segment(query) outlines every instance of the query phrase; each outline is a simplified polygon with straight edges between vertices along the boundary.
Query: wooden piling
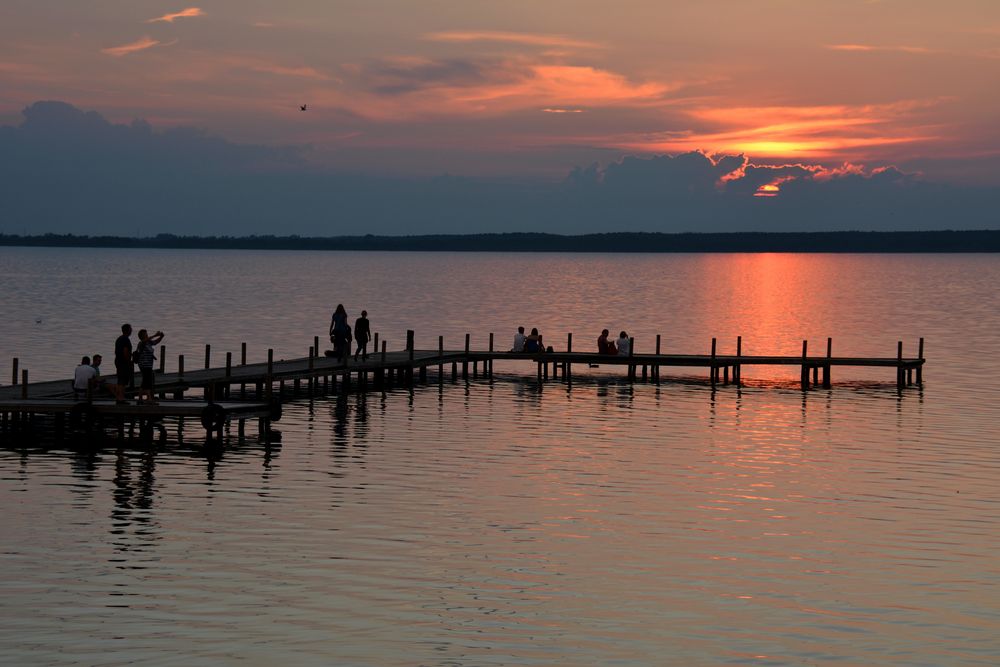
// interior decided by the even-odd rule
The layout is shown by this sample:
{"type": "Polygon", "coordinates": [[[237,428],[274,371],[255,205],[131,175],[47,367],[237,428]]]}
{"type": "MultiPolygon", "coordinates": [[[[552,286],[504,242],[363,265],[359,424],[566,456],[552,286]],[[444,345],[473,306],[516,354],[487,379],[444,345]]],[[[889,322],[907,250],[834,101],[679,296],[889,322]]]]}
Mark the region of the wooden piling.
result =
{"type": "Polygon", "coordinates": [[[267,367],[265,383],[266,381],[266,397],[268,400],[272,397],[273,389],[273,372],[274,354],[273,348],[269,348],[267,354],[267,367]]]}
{"type": "Polygon", "coordinates": [[[629,381],[634,381],[636,378],[636,366],[631,362],[633,358],[635,350],[635,341],[634,337],[629,337],[629,352],[628,356],[630,361],[627,367],[627,372],[629,381]]]}
{"type": "Polygon", "coordinates": [[[742,336],[738,334],[737,339],[736,352],[737,362],[733,367],[733,381],[738,387],[741,386],[741,379],[742,365],[738,362],[742,355],[742,336]]]}
{"type": "MultiPolygon", "coordinates": [[[[570,361],[566,361],[564,365],[564,379],[569,380],[571,379],[572,371],[572,365],[570,361]]],[[[573,335],[570,331],[567,335],[567,353],[572,353],[572,341],[573,335]]]]}
{"type": "Polygon", "coordinates": [[[165,345],[160,345],[159,364],[159,370],[160,374],[166,373],[165,372],[166,349],[165,345]]]}
{"type": "Polygon", "coordinates": [[[442,360],[444,355],[444,350],[443,335],[439,335],[438,346],[438,356],[439,360],[438,369],[438,379],[439,385],[443,383],[444,368],[442,360]]]}
{"type": "Polygon", "coordinates": [[[919,364],[916,369],[916,382],[918,386],[922,387],[922,368],[924,360],[924,337],[919,338],[918,353],[919,364]]]}
{"type": "Polygon", "coordinates": [[[494,332],[489,332],[489,346],[488,350],[492,355],[486,360],[484,362],[483,368],[484,372],[484,376],[492,378],[493,372],[493,361],[492,354],[494,350],[494,332]]]}
{"type": "Polygon", "coordinates": [[[387,347],[387,342],[383,339],[381,350],[381,363],[384,365],[386,361],[387,347]]]}
{"type": "Polygon", "coordinates": [[[902,360],[903,341],[897,341],[897,388],[905,388],[906,382],[906,370],[902,360]]]}
{"type": "Polygon", "coordinates": [[[26,400],[28,398],[29,384],[29,373],[27,369],[23,369],[21,372],[21,398],[26,400]]]}
{"type": "Polygon", "coordinates": [[[717,379],[716,354],[717,348],[717,340],[714,336],[711,341],[711,354],[710,377],[710,384],[714,387],[716,383],[717,379]]]}
{"type": "Polygon", "coordinates": [[[468,371],[468,357],[470,349],[470,341],[471,337],[469,333],[466,333],[465,336],[465,348],[464,346],[465,355],[464,359],[462,363],[462,379],[468,379],[469,374],[468,371]]]}
{"type": "Polygon", "coordinates": [[[12,386],[16,386],[18,383],[19,375],[18,371],[19,365],[19,360],[16,356],[13,360],[13,367],[12,386]]]}
{"type": "Polygon", "coordinates": [[[204,369],[210,369],[211,348],[211,344],[205,344],[205,358],[204,369]]]}
{"type": "Polygon", "coordinates": [[[801,376],[800,380],[802,390],[809,390],[809,368],[807,364],[807,357],[808,341],[803,339],[802,354],[801,376]]]}
{"type": "Polygon", "coordinates": [[[828,389],[831,387],[831,365],[829,361],[832,357],[832,337],[827,337],[827,350],[826,357],[828,361],[823,367],[823,377],[822,384],[823,388],[828,389]]]}
{"type": "MultiPolygon", "coordinates": [[[[652,377],[657,384],[659,383],[660,375],[660,368],[659,364],[654,364],[651,369],[651,373],[652,377]]],[[[658,357],[661,353],[661,335],[657,333],[656,338],[655,352],[658,357]]]]}

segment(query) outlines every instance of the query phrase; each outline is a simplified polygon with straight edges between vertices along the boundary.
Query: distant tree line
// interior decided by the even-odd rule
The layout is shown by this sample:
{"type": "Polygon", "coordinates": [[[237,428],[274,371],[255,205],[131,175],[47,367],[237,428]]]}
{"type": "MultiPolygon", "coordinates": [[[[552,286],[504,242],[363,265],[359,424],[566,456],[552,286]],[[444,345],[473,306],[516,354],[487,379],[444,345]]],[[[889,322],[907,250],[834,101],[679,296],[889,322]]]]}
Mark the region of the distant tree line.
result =
{"type": "Polygon", "coordinates": [[[568,235],[540,233],[464,234],[446,235],[305,237],[299,236],[183,236],[164,234],[148,237],[100,236],[60,234],[26,235],[0,234],[0,246],[194,249],[407,251],[518,252],[604,252],[639,253],[728,252],[935,253],[1000,252],[1000,230],[939,231],[756,232],[722,233],[636,233],[626,232],[568,235]]]}

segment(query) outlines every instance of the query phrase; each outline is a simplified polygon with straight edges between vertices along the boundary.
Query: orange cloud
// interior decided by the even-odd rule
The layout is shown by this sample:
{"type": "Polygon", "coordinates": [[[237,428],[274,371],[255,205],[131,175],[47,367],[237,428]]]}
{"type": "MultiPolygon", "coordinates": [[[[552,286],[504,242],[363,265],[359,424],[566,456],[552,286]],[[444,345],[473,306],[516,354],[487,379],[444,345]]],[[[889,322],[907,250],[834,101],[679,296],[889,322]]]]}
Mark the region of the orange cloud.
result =
{"type": "Polygon", "coordinates": [[[201,9],[196,7],[190,7],[175,13],[169,13],[159,17],[147,20],[146,23],[165,22],[171,23],[180,18],[189,18],[203,16],[205,15],[201,9]]]}
{"type": "Polygon", "coordinates": [[[914,54],[926,54],[935,53],[935,51],[924,47],[906,46],[882,46],[859,44],[835,44],[826,46],[827,49],[843,51],[866,52],[898,52],[914,54]]]}
{"type": "Polygon", "coordinates": [[[445,31],[425,34],[424,38],[431,41],[446,42],[469,42],[488,41],[514,43],[535,46],[573,48],[604,48],[603,45],[593,42],[578,40],[562,35],[512,32],[502,31],[445,31]]]}
{"type": "Polygon", "coordinates": [[[162,43],[147,36],[143,37],[133,42],[119,46],[106,48],[101,50],[102,53],[116,57],[121,57],[139,51],[151,48],[160,45],[168,45],[162,43]]]}
{"type": "Polygon", "coordinates": [[[841,105],[802,107],[713,108],[692,110],[689,115],[702,130],[689,130],[657,133],[610,143],[615,147],[654,152],[685,152],[704,149],[710,153],[744,153],[763,158],[801,158],[824,159],[852,153],[859,149],[932,141],[938,137],[906,120],[906,113],[927,103],[909,102],[854,107],[841,105]]]}

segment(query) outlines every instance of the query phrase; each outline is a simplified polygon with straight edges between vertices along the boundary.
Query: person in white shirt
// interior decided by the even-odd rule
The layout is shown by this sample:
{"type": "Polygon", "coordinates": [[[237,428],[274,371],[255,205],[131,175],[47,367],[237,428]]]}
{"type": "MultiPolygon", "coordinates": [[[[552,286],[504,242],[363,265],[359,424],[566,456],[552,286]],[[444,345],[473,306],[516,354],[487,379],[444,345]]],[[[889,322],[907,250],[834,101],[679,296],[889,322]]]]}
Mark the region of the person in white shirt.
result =
{"type": "Polygon", "coordinates": [[[79,400],[87,398],[92,380],[97,377],[97,372],[91,364],[90,356],[82,357],[81,364],[75,369],[74,374],[73,386],[75,398],[79,400]]]}
{"type": "Polygon", "coordinates": [[[513,348],[512,346],[511,352],[523,352],[525,344],[526,338],[524,331],[525,331],[524,326],[519,326],[517,332],[514,337],[513,348]]]}
{"type": "Polygon", "coordinates": [[[630,352],[630,339],[625,331],[621,331],[619,338],[617,341],[617,350],[619,356],[629,356],[630,352]]]}

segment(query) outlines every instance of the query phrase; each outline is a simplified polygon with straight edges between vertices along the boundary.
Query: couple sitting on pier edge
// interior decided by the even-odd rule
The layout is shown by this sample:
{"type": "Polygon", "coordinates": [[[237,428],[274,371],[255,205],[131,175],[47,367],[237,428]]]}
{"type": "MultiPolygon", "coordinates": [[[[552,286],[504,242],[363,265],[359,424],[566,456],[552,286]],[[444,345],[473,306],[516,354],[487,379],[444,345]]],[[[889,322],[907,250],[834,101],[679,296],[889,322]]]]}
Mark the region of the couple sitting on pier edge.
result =
{"type": "Polygon", "coordinates": [[[515,335],[513,345],[511,352],[525,352],[529,353],[546,352],[553,352],[552,347],[546,348],[543,343],[543,338],[537,328],[532,328],[531,333],[525,336],[525,327],[519,326],[515,335]]]}
{"type": "Polygon", "coordinates": [[[597,342],[599,354],[609,355],[628,356],[630,353],[630,339],[625,331],[621,331],[617,342],[608,340],[609,330],[604,328],[597,342]]]}

